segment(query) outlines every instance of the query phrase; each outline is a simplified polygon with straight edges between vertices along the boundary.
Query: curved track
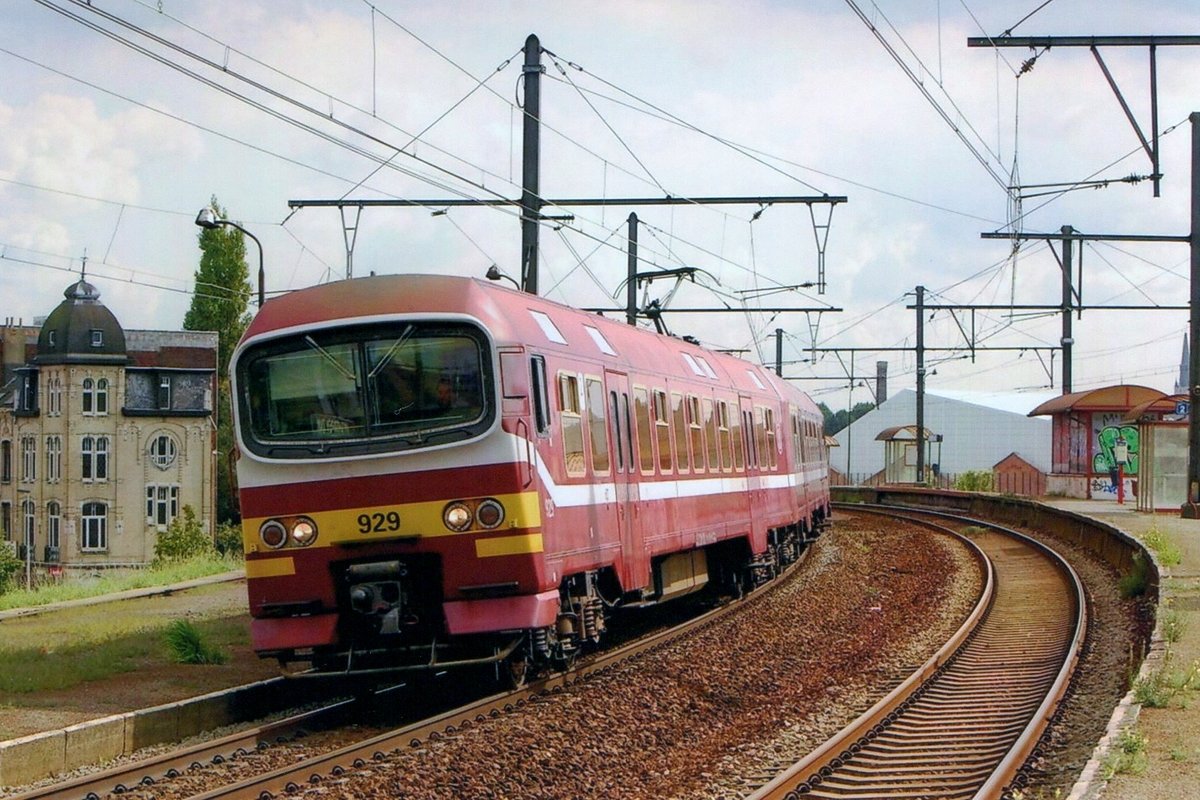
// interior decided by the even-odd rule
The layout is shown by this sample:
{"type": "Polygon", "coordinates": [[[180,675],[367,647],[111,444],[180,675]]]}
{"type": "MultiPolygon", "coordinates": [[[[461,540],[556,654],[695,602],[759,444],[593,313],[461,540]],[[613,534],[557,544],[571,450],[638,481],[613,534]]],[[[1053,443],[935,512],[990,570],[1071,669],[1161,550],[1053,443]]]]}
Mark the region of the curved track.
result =
{"type": "Polygon", "coordinates": [[[1086,604],[1082,585],[1066,561],[1041,544],[1017,532],[988,523],[945,514],[853,505],[844,508],[879,513],[949,530],[928,520],[934,517],[947,521],[985,553],[993,567],[988,582],[995,585],[986,612],[973,615],[962,645],[945,661],[940,653],[908,681],[822,747],[754,794],[752,798],[988,798],[1002,796],[1009,786],[1022,784],[1021,770],[1064,695],[1086,633],[1086,604]]]}

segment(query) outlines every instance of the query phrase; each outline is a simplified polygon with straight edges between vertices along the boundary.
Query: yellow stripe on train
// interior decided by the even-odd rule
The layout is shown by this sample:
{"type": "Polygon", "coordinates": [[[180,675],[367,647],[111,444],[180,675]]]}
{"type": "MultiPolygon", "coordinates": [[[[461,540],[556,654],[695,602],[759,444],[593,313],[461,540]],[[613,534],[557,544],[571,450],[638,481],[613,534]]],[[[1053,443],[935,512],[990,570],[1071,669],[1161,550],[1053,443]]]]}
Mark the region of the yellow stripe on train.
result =
{"type": "Polygon", "coordinates": [[[246,578],[251,579],[271,577],[291,576],[295,574],[294,558],[288,557],[265,558],[245,561],[246,578]]]}
{"type": "Polygon", "coordinates": [[[476,554],[478,558],[484,558],[500,556],[530,554],[543,552],[543,538],[541,534],[525,534],[513,536],[477,539],[475,543],[476,554]]]}
{"type": "MultiPolygon", "coordinates": [[[[461,499],[469,503],[484,498],[464,498],[324,511],[303,514],[316,524],[318,532],[315,546],[365,542],[410,537],[429,538],[455,535],[492,534],[506,530],[540,528],[541,514],[539,494],[531,491],[493,496],[505,509],[504,521],[496,528],[489,530],[474,527],[462,532],[453,531],[444,526],[443,513],[448,503],[461,499]]],[[[247,552],[267,552],[259,537],[259,528],[269,517],[243,519],[243,537],[247,552]]],[[[281,515],[275,519],[292,520],[298,515],[281,515]]],[[[540,543],[538,550],[517,552],[541,552],[540,543]]]]}

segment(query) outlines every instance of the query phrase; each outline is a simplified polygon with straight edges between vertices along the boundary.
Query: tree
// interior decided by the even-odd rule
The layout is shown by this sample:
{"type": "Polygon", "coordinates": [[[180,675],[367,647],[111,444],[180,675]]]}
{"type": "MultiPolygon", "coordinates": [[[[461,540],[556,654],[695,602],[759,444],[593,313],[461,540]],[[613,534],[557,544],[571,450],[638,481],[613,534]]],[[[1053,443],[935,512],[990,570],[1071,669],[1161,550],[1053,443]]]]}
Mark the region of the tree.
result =
{"type": "MultiPolygon", "coordinates": [[[[230,475],[227,467],[229,454],[233,448],[233,427],[229,399],[228,366],[231,353],[250,322],[248,308],[251,292],[244,237],[241,231],[227,226],[211,229],[202,229],[197,237],[201,255],[199,268],[195,274],[195,288],[191,305],[182,324],[185,330],[218,332],[217,466],[217,522],[231,522],[239,519],[230,475]]],[[[210,203],[220,218],[226,218],[226,211],[220,207],[214,195],[210,203]]]]}
{"type": "Polygon", "coordinates": [[[818,406],[824,417],[824,432],[828,435],[834,435],[851,423],[875,408],[874,404],[867,402],[860,402],[853,407],[848,415],[846,409],[839,409],[836,413],[823,403],[819,403],[818,406]]]}

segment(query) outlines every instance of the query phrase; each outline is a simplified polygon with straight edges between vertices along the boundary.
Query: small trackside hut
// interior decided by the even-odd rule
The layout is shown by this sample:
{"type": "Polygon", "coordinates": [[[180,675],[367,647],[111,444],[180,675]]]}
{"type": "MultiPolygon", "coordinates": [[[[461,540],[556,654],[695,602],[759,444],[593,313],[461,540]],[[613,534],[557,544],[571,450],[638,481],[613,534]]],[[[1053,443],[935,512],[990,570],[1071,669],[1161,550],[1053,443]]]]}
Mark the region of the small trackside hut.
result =
{"type": "Polygon", "coordinates": [[[655,604],[717,583],[733,593],[767,579],[796,558],[829,517],[827,463],[819,410],[806,395],[754,364],[486,282],[458,277],[413,275],[360,278],[291,293],[265,303],[234,353],[231,370],[239,449],[238,472],[254,648],[262,655],[337,671],[393,670],[502,662],[518,680],[528,667],[567,663],[584,645],[599,640],[614,609],[655,604]]]}

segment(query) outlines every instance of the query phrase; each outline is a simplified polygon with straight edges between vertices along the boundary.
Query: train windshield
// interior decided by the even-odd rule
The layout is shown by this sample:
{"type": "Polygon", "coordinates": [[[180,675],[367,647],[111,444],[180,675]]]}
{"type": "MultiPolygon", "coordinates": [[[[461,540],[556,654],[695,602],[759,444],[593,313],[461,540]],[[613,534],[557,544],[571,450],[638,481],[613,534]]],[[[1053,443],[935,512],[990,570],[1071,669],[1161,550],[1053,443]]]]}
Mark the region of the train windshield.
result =
{"type": "Polygon", "coordinates": [[[490,355],[484,334],[477,327],[464,323],[409,322],[314,331],[272,341],[246,351],[238,360],[239,410],[243,442],[252,452],[268,457],[299,458],[395,451],[471,439],[489,429],[495,415],[490,355]]]}

